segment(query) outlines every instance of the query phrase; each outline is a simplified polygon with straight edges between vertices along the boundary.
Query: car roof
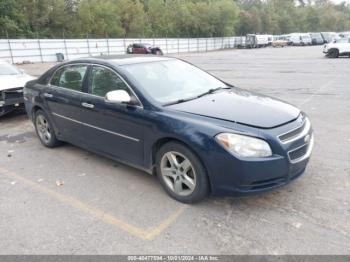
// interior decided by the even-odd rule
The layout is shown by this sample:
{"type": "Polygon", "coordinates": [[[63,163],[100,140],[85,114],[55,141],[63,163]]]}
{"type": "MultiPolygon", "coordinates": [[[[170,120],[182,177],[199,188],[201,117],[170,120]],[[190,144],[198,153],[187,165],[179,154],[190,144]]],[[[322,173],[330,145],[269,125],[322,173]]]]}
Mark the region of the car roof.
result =
{"type": "Polygon", "coordinates": [[[172,60],[176,58],[162,56],[150,55],[111,55],[107,56],[103,55],[101,56],[91,57],[72,60],[69,62],[88,62],[92,63],[101,62],[108,62],[118,66],[125,65],[133,64],[146,63],[154,62],[172,60]]]}

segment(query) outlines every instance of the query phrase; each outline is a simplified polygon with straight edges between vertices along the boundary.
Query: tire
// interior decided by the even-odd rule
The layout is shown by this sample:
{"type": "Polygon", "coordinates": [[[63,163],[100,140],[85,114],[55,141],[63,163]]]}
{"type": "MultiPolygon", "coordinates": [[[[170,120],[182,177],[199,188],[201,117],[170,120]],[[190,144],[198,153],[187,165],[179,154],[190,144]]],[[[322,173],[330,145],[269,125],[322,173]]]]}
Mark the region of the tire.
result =
{"type": "Polygon", "coordinates": [[[157,55],[163,55],[163,52],[159,49],[157,49],[155,53],[157,55]]]}
{"type": "Polygon", "coordinates": [[[194,203],[202,200],[209,194],[209,183],[206,170],[201,162],[195,154],[188,148],[182,144],[177,142],[169,142],[161,147],[156,154],[156,170],[157,176],[163,188],[168,194],[170,196],[176,200],[183,203],[194,203]]]}
{"type": "Polygon", "coordinates": [[[54,132],[53,126],[50,121],[45,112],[41,110],[39,110],[35,112],[34,123],[35,129],[41,143],[45,146],[50,148],[54,148],[60,144],[60,142],[56,137],[55,133],[54,132]]]}
{"type": "Polygon", "coordinates": [[[327,55],[331,58],[338,58],[339,56],[339,51],[336,49],[332,49],[329,51],[329,55],[327,55]]]}

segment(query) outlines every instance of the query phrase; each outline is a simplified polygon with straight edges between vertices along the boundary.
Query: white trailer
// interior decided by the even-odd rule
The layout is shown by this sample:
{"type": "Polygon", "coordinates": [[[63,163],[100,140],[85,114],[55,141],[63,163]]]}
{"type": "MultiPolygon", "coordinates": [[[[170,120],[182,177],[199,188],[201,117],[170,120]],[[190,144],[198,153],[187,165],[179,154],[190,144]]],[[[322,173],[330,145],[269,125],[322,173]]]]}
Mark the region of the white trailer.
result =
{"type": "Polygon", "coordinates": [[[249,34],[246,37],[246,48],[256,48],[265,47],[269,45],[269,39],[272,43],[272,36],[267,35],[249,34]],[[271,37],[271,41],[270,39],[271,37]]]}

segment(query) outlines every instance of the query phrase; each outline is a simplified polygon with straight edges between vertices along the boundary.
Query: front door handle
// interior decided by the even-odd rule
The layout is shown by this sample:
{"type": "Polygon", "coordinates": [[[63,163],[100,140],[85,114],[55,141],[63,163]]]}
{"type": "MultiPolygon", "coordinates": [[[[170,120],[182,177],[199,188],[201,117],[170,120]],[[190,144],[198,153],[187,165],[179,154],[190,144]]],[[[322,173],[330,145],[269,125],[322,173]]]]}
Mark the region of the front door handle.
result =
{"type": "Polygon", "coordinates": [[[49,98],[53,98],[53,95],[50,93],[44,93],[44,97],[49,98]]]}
{"type": "Polygon", "coordinates": [[[82,106],[86,108],[93,109],[94,107],[94,105],[89,103],[84,102],[80,104],[82,105],[82,106]]]}

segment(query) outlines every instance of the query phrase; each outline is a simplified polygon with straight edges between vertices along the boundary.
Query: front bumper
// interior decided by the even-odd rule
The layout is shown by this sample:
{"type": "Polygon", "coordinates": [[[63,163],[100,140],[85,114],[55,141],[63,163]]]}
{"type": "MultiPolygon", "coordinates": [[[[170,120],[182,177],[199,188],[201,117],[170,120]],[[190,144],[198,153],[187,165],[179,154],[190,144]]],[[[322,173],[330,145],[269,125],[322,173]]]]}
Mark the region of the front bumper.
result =
{"type": "Polygon", "coordinates": [[[289,183],[304,174],[312,152],[314,144],[314,140],[313,131],[309,122],[303,126],[300,126],[300,122],[295,121],[294,123],[290,123],[285,126],[272,130],[266,131],[268,134],[266,138],[272,148],[274,155],[267,158],[244,159],[233,156],[224,150],[218,154],[213,154],[211,163],[215,163],[211,167],[211,172],[212,191],[214,195],[220,195],[241,196],[255,194],[276,189],[289,183]],[[287,140],[282,142],[281,139],[287,137],[285,131],[289,131],[293,130],[294,137],[287,138],[287,140]]]}
{"type": "Polygon", "coordinates": [[[4,115],[18,108],[22,108],[23,106],[24,101],[23,94],[23,88],[12,88],[14,89],[9,89],[1,91],[0,92],[0,116],[4,115]]]}

